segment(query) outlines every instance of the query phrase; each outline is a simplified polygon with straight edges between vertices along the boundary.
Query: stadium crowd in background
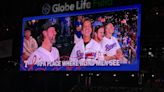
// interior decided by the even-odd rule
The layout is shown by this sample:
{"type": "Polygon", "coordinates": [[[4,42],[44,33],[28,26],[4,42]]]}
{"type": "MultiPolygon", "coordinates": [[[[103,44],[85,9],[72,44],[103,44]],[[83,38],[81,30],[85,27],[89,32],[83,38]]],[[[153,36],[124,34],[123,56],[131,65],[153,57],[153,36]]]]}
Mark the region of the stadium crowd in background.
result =
{"type": "MultiPolygon", "coordinates": [[[[87,15],[82,15],[70,17],[54,18],[46,20],[36,20],[28,21],[25,26],[26,27],[31,27],[32,31],[31,30],[32,35],[36,40],[38,43],[38,45],[42,45],[39,43],[41,39],[39,37],[41,33],[40,29],[41,30],[43,30],[45,26],[52,25],[57,25],[57,29],[56,27],[57,32],[59,32],[60,36],[57,35],[56,42],[56,44],[60,43],[61,37],[68,37],[73,38],[71,41],[72,42],[68,42],[70,47],[72,48],[81,38],[82,40],[82,32],[81,34],[82,29],[82,25],[84,20],[86,19],[90,19],[92,24],[93,30],[91,37],[94,38],[94,33],[96,29],[97,26],[101,26],[106,27],[104,26],[108,23],[112,23],[114,27],[114,32],[112,36],[116,38],[117,39],[120,46],[123,54],[126,59],[128,59],[129,63],[134,63],[135,59],[136,61],[137,37],[137,11],[135,10],[128,10],[130,11],[125,11],[110,13],[93,14],[87,15]]],[[[69,51],[68,53],[70,54],[71,52],[69,51]]],[[[60,54],[60,50],[59,48],[59,52],[60,54]]],[[[65,56],[63,55],[61,54],[61,56],[65,56]]],[[[68,40],[67,38],[65,39],[68,40]]],[[[68,41],[64,41],[66,42],[68,41]]]]}

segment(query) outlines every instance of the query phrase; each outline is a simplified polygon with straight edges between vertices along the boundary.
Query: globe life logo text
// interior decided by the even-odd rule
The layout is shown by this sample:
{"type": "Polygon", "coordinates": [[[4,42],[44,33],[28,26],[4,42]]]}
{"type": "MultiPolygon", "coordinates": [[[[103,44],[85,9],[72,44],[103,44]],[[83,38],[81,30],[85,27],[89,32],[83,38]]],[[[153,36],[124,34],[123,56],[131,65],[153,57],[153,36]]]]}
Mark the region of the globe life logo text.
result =
{"type": "Polygon", "coordinates": [[[83,0],[79,1],[76,1],[76,4],[69,4],[65,2],[62,6],[59,2],[59,4],[54,4],[52,7],[52,12],[54,13],[68,11],[80,10],[85,9],[90,9],[91,7],[91,2],[87,2],[87,0],[83,0]]]}

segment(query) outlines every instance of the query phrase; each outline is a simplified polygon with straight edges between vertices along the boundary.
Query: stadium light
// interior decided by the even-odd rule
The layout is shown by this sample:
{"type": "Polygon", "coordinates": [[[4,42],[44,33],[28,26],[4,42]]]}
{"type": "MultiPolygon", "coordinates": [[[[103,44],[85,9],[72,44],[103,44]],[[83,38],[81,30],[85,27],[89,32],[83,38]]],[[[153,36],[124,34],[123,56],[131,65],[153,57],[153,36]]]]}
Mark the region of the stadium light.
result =
{"type": "Polygon", "coordinates": [[[97,77],[101,75],[100,74],[96,74],[97,77]]]}
{"type": "Polygon", "coordinates": [[[131,77],[134,77],[136,75],[132,74],[131,73],[131,77]]]}
{"type": "Polygon", "coordinates": [[[84,74],[80,74],[81,77],[85,75],[84,74]]]}
{"type": "Polygon", "coordinates": [[[153,53],[149,51],[148,54],[149,55],[151,55],[153,53]]]}
{"type": "Polygon", "coordinates": [[[118,75],[114,74],[113,73],[113,77],[116,77],[118,75]]]}
{"type": "Polygon", "coordinates": [[[144,77],[144,73],[143,72],[142,77],[144,77]]]}
{"type": "Polygon", "coordinates": [[[149,51],[148,54],[149,56],[154,57],[153,53],[149,51]]]}
{"type": "Polygon", "coordinates": [[[69,75],[70,74],[66,74],[67,78],[69,75]]]}
{"type": "Polygon", "coordinates": [[[151,46],[149,49],[150,50],[152,50],[151,46]]]}
{"type": "Polygon", "coordinates": [[[6,28],[6,31],[9,31],[9,28],[6,28]]]}

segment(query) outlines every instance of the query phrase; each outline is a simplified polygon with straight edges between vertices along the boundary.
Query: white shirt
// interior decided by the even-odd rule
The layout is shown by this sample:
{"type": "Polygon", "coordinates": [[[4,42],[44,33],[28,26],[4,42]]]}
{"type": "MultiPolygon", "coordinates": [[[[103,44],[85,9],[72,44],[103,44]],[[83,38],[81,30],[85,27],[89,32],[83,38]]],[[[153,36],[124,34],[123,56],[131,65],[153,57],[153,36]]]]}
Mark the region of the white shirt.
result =
{"type": "Polygon", "coordinates": [[[35,39],[31,36],[29,39],[30,40],[28,40],[24,38],[23,49],[23,53],[24,53],[29,56],[38,48],[38,45],[35,39]]]}
{"type": "Polygon", "coordinates": [[[75,33],[74,35],[74,44],[78,43],[81,39],[82,41],[82,35],[79,39],[75,33]]]}
{"type": "Polygon", "coordinates": [[[117,50],[120,49],[120,46],[117,39],[116,38],[112,36],[111,38],[104,37],[101,43],[103,45],[101,45],[104,52],[104,54],[109,55],[107,56],[111,56],[115,55],[117,50]]]}
{"type": "Polygon", "coordinates": [[[50,52],[42,47],[39,47],[28,59],[27,65],[28,64],[29,65],[34,64],[35,65],[41,62],[54,62],[59,60],[59,51],[56,49],[58,48],[52,47],[51,52],[50,52]]]}
{"type": "Polygon", "coordinates": [[[103,51],[101,49],[100,43],[99,45],[95,40],[91,39],[89,43],[85,46],[84,47],[84,42],[82,38],[76,45],[75,43],[75,45],[70,56],[70,61],[86,60],[90,59],[88,60],[103,60],[104,58],[103,59],[103,54],[101,54],[103,51]]]}

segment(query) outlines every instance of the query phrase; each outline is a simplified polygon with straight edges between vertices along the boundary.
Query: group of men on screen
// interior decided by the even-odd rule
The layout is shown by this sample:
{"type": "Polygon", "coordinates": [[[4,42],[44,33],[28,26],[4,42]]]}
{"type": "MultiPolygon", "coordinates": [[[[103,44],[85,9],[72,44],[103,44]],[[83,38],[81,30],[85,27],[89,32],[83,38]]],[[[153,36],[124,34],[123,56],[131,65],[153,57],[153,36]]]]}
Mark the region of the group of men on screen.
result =
{"type": "Polygon", "coordinates": [[[82,33],[82,37],[80,41],[76,43],[74,47],[70,56],[70,61],[76,61],[97,60],[104,60],[108,61],[111,60],[117,60],[122,61],[119,63],[128,63],[128,60],[124,57],[122,53],[121,48],[116,38],[112,36],[112,35],[114,31],[114,27],[112,23],[109,23],[104,26],[101,26],[99,25],[94,28],[95,30],[92,29],[92,25],[90,20],[84,20],[81,32],[82,33]],[[94,33],[94,37],[92,39],[91,35],[93,33],[94,33]],[[105,32],[105,36],[104,34],[105,32]]]}
{"type": "MultiPolygon", "coordinates": [[[[82,26],[81,25],[82,30],[76,31],[78,32],[74,34],[79,34],[79,32],[82,36],[77,38],[80,40],[76,41],[75,46],[74,46],[69,59],[71,61],[78,61],[76,62],[91,60],[103,60],[107,61],[112,60],[119,60],[121,64],[122,63],[127,64],[128,62],[128,61],[124,56],[121,50],[121,48],[116,38],[112,36],[112,35],[114,31],[114,27],[112,23],[107,23],[104,27],[103,25],[99,25],[94,28],[94,31],[93,29],[91,21],[88,19],[87,19],[83,21],[82,26]],[[92,34],[94,34],[93,38],[92,35],[92,34]]],[[[51,26],[42,32],[43,36],[43,38],[42,45],[38,48],[37,49],[37,44],[35,40],[33,38],[33,44],[29,44],[30,45],[29,48],[34,48],[31,50],[30,51],[30,55],[25,52],[28,52],[28,49],[26,49],[26,44],[25,46],[26,40],[26,30],[25,32],[23,56],[24,59],[28,65],[36,64],[40,62],[52,62],[59,61],[60,59],[60,57],[59,52],[57,48],[53,47],[53,43],[55,43],[56,33],[57,35],[56,28],[53,26],[51,26]],[[33,46],[34,43],[35,44],[34,47],[33,46]]]]}

